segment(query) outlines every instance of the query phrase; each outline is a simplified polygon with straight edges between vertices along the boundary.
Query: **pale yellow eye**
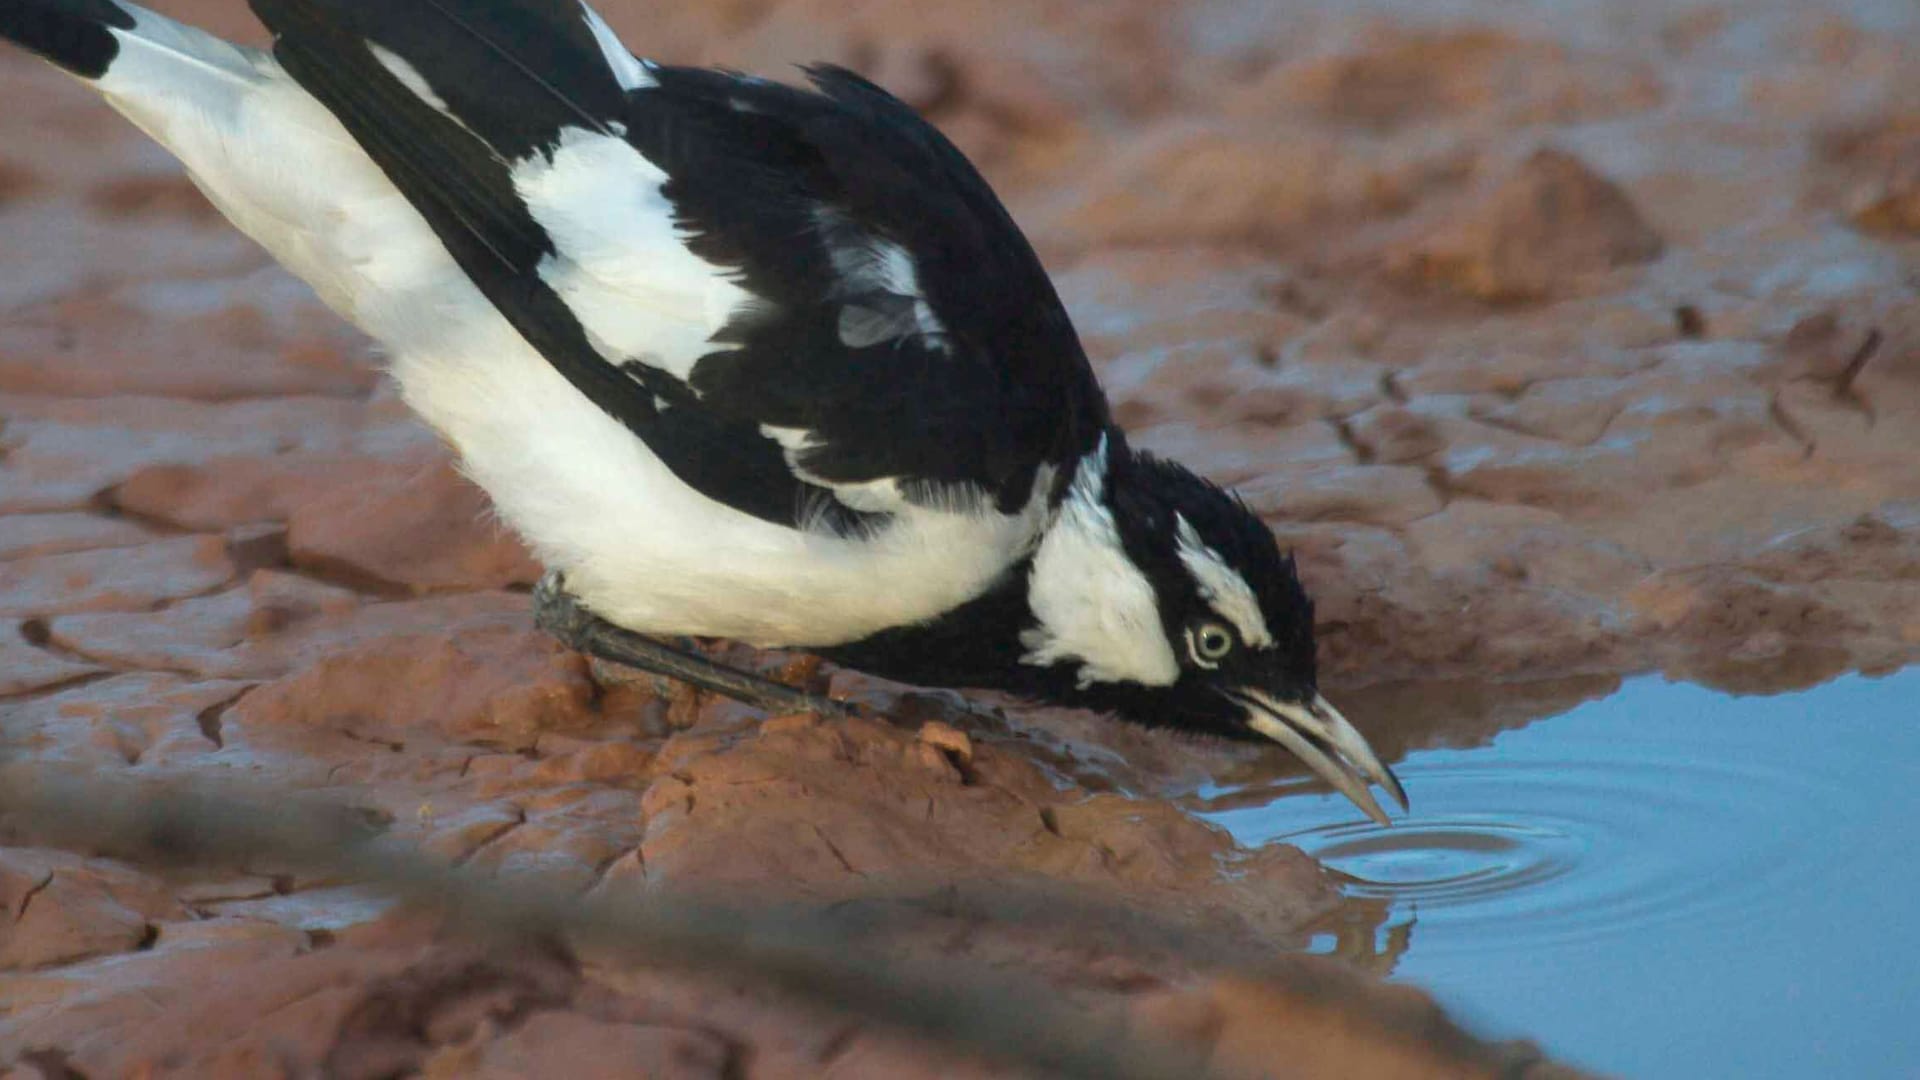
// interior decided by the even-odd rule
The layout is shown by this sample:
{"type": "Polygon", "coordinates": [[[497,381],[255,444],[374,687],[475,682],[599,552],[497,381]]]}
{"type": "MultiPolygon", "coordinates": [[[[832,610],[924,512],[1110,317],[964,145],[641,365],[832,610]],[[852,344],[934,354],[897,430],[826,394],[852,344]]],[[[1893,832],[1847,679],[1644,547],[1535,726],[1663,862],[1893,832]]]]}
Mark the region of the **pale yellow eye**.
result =
{"type": "Polygon", "coordinates": [[[1195,660],[1208,664],[1216,664],[1231,652],[1235,643],[1231,631],[1218,623],[1205,623],[1190,633],[1195,660]]]}

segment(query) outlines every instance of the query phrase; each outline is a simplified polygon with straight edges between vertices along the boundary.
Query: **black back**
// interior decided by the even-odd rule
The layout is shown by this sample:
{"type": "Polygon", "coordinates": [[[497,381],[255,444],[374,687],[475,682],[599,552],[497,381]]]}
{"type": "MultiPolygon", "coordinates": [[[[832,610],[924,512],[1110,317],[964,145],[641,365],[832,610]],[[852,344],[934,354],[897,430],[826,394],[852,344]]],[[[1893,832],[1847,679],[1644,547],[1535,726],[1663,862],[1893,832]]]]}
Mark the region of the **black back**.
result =
{"type": "Polygon", "coordinates": [[[1037,467],[1083,456],[1108,422],[1107,406],[1059,300],[1035,254],[988,186],[954,146],[904,104],[855,74],[831,67],[808,68],[812,91],[700,68],[652,67],[658,85],[627,92],[616,81],[579,6],[569,0],[456,3],[442,0],[252,0],[287,71],[331,110],[432,226],[452,256],[517,330],[591,401],[625,423],[690,484],[727,503],[783,524],[831,499],[822,485],[899,477],[910,496],[970,489],[1009,508],[1026,500],[1037,467]],[[512,164],[551,149],[568,127],[621,136],[669,177],[663,189],[693,252],[731,272],[760,301],[719,332],[685,384],[639,357],[602,356],[565,302],[539,278],[539,265],[556,247],[512,189],[512,164]],[[851,346],[841,328],[849,304],[910,328],[913,299],[855,282],[837,269],[833,252],[879,241],[908,251],[940,334],[906,332],[851,346]],[[423,102],[373,57],[369,41],[409,62],[444,100],[451,117],[423,102]],[[759,430],[763,424],[813,432],[794,462],[759,430]]]}

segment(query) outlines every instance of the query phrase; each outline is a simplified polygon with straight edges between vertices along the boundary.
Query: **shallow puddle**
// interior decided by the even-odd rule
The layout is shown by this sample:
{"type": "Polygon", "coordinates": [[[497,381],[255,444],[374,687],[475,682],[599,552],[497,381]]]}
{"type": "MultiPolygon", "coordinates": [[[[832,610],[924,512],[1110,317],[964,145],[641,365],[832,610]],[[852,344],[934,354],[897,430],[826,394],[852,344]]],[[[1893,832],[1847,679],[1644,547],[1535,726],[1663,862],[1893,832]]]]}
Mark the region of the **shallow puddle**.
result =
{"type": "Polygon", "coordinates": [[[1349,893],[1383,905],[1382,923],[1315,938],[1316,950],[1350,956],[1434,991],[1463,1018],[1490,1035],[1531,1037],[1574,1064],[1631,1077],[1909,1077],[1920,1075],[1920,875],[1920,668],[1883,678],[1847,677],[1809,691],[1746,698],[1651,678],[1631,680],[1609,697],[1498,735],[1483,748],[1416,750],[1396,766],[1412,797],[1413,813],[1388,830],[1367,823],[1345,803],[1290,782],[1278,788],[1205,791],[1204,814],[1248,844],[1279,840],[1298,845],[1346,877],[1349,893]]]}

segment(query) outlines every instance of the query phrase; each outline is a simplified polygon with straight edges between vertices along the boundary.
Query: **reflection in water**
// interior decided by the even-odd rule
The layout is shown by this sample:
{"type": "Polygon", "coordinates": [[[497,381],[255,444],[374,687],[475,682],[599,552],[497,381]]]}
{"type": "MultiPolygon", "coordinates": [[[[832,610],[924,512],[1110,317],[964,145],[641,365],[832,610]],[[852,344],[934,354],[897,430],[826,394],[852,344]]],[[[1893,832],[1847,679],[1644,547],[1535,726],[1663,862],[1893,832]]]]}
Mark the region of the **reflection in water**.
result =
{"type": "Polygon", "coordinates": [[[1275,796],[1316,790],[1298,781],[1203,793],[1202,812],[1250,845],[1278,840],[1298,845],[1338,873],[1355,906],[1315,936],[1315,948],[1428,987],[1493,1035],[1529,1035],[1577,1063],[1636,1076],[1920,1076],[1920,930],[1905,908],[1920,883],[1920,849],[1909,832],[1920,811],[1920,679],[1917,669],[1879,680],[1850,677],[1814,690],[1768,698],[1737,697],[1649,678],[1632,681],[1611,697],[1499,735],[1484,749],[1416,751],[1396,765],[1413,798],[1413,813],[1388,830],[1367,823],[1332,795],[1275,796]]]}
{"type": "Polygon", "coordinates": [[[1350,896],[1350,902],[1307,929],[1313,934],[1310,951],[1337,958],[1378,977],[1385,978],[1394,974],[1401,959],[1411,947],[1413,931],[1418,921],[1415,914],[1396,915],[1393,903],[1380,899],[1350,896]]]}

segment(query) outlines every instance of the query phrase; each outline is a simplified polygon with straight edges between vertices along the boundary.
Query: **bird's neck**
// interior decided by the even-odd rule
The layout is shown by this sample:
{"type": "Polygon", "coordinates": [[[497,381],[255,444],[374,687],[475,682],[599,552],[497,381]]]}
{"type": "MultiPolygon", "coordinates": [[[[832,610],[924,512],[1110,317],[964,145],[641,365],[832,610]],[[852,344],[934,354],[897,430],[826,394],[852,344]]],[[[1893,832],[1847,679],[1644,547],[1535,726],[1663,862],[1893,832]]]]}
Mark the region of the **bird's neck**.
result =
{"type": "Polygon", "coordinates": [[[924,686],[995,689],[1047,697],[1049,680],[1036,667],[1023,662],[1022,634],[1034,624],[1027,593],[1032,564],[1030,557],[1010,567],[985,593],[938,617],[916,625],[892,628],[857,642],[814,650],[835,663],[895,680],[924,686]]]}
{"type": "Polygon", "coordinates": [[[1125,559],[1107,500],[1110,480],[1122,483],[1129,470],[1109,455],[1130,454],[1117,431],[1079,462],[1061,489],[1060,503],[1031,554],[1010,566],[985,593],[934,619],[912,626],[894,628],[860,641],[817,651],[837,663],[897,680],[931,686],[996,689],[1058,701],[1073,699],[1088,673],[1098,676],[1140,664],[1138,642],[1116,639],[1096,606],[1116,587],[1140,593],[1128,598],[1153,628],[1139,640],[1160,641],[1151,589],[1125,559]]]}

